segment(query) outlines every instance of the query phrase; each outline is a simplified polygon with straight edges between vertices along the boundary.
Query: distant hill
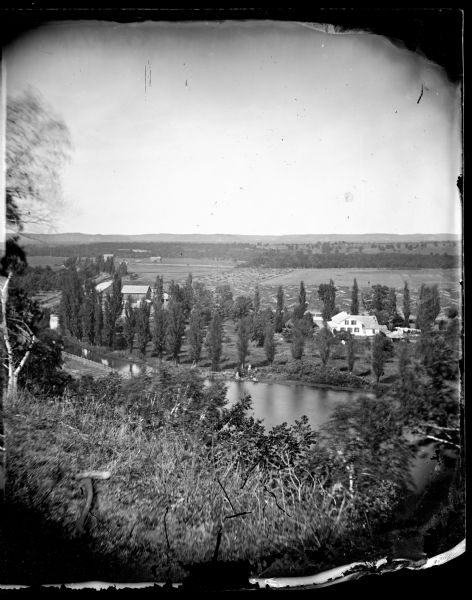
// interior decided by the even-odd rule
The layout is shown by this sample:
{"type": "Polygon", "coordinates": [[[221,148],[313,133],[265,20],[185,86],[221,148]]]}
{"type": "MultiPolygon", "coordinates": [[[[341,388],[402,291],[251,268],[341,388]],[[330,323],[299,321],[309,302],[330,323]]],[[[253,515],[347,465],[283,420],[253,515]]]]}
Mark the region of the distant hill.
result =
{"type": "Polygon", "coordinates": [[[444,241],[460,241],[461,235],[448,233],[440,234],[386,234],[381,233],[359,234],[289,234],[277,236],[265,235],[200,234],[172,234],[166,233],[131,235],[109,234],[61,233],[47,234],[25,233],[20,236],[22,245],[32,245],[41,244],[51,246],[72,245],[108,242],[113,243],[121,242],[128,243],[150,242],[197,243],[246,243],[255,244],[259,243],[280,244],[302,244],[341,241],[363,243],[375,242],[386,243],[444,241]]]}

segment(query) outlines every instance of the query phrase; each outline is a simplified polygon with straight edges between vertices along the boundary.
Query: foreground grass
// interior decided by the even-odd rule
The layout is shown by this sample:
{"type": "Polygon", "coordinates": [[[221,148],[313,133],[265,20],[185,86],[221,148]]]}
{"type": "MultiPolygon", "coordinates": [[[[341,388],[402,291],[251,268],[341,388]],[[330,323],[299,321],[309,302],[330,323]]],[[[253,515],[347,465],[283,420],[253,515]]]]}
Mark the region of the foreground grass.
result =
{"type": "MultiPolygon", "coordinates": [[[[77,473],[86,470],[110,470],[111,479],[95,482],[94,501],[87,519],[84,535],[95,552],[114,560],[123,580],[183,580],[187,565],[214,559],[250,561],[254,574],[266,573],[311,571],[333,565],[333,557],[325,554],[327,543],[331,548],[354,531],[346,502],[334,496],[313,476],[300,479],[291,465],[289,453],[280,457],[286,468],[271,471],[258,466],[244,468],[234,453],[193,430],[160,412],[160,425],[151,411],[157,396],[147,396],[139,402],[118,395],[114,401],[99,395],[45,399],[25,392],[17,402],[6,407],[6,423],[8,431],[8,495],[11,500],[40,512],[47,519],[60,525],[66,536],[75,537],[77,521],[85,502],[76,479],[77,473]]],[[[345,559],[338,556],[339,565],[345,559]]]]}

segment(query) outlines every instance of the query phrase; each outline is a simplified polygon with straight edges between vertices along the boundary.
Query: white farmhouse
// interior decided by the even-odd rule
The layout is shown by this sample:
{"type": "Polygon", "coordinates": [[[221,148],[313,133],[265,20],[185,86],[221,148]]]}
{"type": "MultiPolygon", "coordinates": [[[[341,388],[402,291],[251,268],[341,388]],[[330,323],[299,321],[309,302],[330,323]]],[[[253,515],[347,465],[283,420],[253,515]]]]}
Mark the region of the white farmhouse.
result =
{"type": "Polygon", "coordinates": [[[356,336],[373,336],[380,332],[386,333],[388,330],[386,326],[378,323],[376,316],[372,315],[351,315],[345,311],[334,315],[327,325],[329,329],[334,332],[347,331],[356,336]]]}
{"type": "Polygon", "coordinates": [[[123,308],[129,297],[131,299],[131,303],[133,307],[138,307],[142,300],[151,301],[151,287],[148,285],[136,285],[124,284],[121,291],[123,302],[123,308]]]}

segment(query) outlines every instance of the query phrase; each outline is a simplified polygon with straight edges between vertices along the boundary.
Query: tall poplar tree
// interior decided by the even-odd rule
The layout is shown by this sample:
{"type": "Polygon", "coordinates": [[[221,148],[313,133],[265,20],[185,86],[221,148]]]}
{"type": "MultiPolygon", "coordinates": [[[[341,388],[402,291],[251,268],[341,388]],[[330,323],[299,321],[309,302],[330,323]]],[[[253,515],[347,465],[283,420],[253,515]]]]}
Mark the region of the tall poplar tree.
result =
{"type": "Polygon", "coordinates": [[[161,359],[164,353],[166,344],[166,316],[167,312],[163,307],[161,297],[156,295],[154,299],[153,328],[152,332],[153,350],[154,355],[161,359]]]}
{"type": "Polygon", "coordinates": [[[200,360],[204,336],[204,331],[203,316],[197,305],[193,309],[190,316],[189,328],[188,332],[189,354],[192,363],[196,365],[200,360]]]}
{"type": "Polygon", "coordinates": [[[183,305],[185,313],[188,316],[193,308],[194,302],[193,277],[191,273],[189,273],[186,280],[185,285],[183,289],[183,305]]]}
{"type": "Polygon", "coordinates": [[[248,355],[249,351],[249,342],[251,331],[250,318],[247,316],[239,319],[237,326],[237,343],[238,359],[241,367],[244,371],[245,361],[248,355]]]}
{"type": "Polygon", "coordinates": [[[182,303],[175,300],[172,296],[169,302],[167,311],[166,340],[166,350],[177,364],[179,361],[179,356],[183,341],[183,337],[185,330],[185,318],[182,303]]]}
{"type": "Polygon", "coordinates": [[[158,276],[156,277],[154,298],[160,302],[161,304],[163,301],[164,287],[163,276],[158,276]]]}
{"type": "Polygon", "coordinates": [[[149,326],[150,316],[150,305],[147,301],[143,299],[136,310],[135,315],[135,322],[137,346],[140,353],[143,357],[145,357],[147,344],[151,338],[149,326]]]}
{"type": "Polygon", "coordinates": [[[62,291],[60,307],[60,314],[61,326],[73,336],[79,339],[82,339],[82,328],[81,309],[83,301],[83,292],[81,283],[76,269],[72,268],[64,272],[62,280],[62,291]]]}
{"type": "Polygon", "coordinates": [[[81,308],[82,332],[82,339],[91,344],[94,344],[95,330],[94,326],[95,310],[95,287],[91,281],[85,281],[84,288],[83,300],[81,308]]]}
{"type": "Polygon", "coordinates": [[[424,334],[431,330],[440,311],[440,301],[438,287],[437,285],[429,286],[423,283],[420,288],[417,309],[417,326],[424,334]]]}
{"type": "Polygon", "coordinates": [[[318,288],[318,296],[323,304],[322,317],[325,322],[329,321],[335,312],[335,306],[336,288],[332,279],[331,278],[329,284],[320,284],[318,288]]]}
{"type": "Polygon", "coordinates": [[[102,341],[107,347],[112,348],[114,343],[115,331],[115,324],[116,322],[113,315],[112,300],[110,294],[107,294],[103,305],[103,320],[102,341]]]}
{"type": "Polygon", "coordinates": [[[223,335],[222,318],[219,310],[215,310],[212,315],[207,334],[205,339],[205,343],[211,363],[211,369],[215,371],[219,370],[222,351],[222,337],[223,335]]]}
{"type": "Polygon", "coordinates": [[[284,294],[282,286],[279,286],[277,292],[277,303],[276,310],[274,327],[276,333],[280,333],[282,331],[284,323],[284,318],[283,314],[284,306],[284,294]]]}
{"type": "Polygon", "coordinates": [[[301,319],[297,319],[294,323],[292,330],[291,349],[292,357],[298,360],[302,358],[304,351],[305,343],[306,339],[305,334],[304,327],[301,319]]]}
{"type": "Polygon", "coordinates": [[[126,299],[124,310],[125,314],[124,323],[124,334],[126,341],[130,354],[132,353],[136,329],[136,313],[132,303],[131,295],[126,299]]]}
{"type": "Polygon", "coordinates": [[[409,320],[411,312],[410,295],[410,291],[406,280],[404,284],[403,299],[403,310],[404,320],[403,327],[409,327],[409,320]]]}
{"type": "Polygon", "coordinates": [[[381,333],[379,333],[374,336],[372,348],[372,369],[376,377],[376,381],[378,384],[380,379],[384,372],[384,367],[386,360],[386,337],[381,333]]]}
{"type": "Polygon", "coordinates": [[[271,366],[273,362],[275,355],[274,325],[269,321],[266,324],[264,340],[264,350],[268,361],[271,366]]]}
{"type": "Polygon", "coordinates": [[[254,308],[254,313],[256,314],[259,312],[260,308],[260,294],[259,285],[256,284],[254,296],[254,302],[253,300],[254,308]]]}
{"type": "Polygon", "coordinates": [[[352,289],[351,298],[351,304],[350,311],[352,315],[358,315],[359,313],[359,291],[357,281],[355,277],[352,289]]]}
{"type": "Polygon", "coordinates": [[[103,303],[102,294],[95,294],[94,317],[94,341],[95,345],[102,345],[103,319],[103,314],[102,307],[103,303]]]}

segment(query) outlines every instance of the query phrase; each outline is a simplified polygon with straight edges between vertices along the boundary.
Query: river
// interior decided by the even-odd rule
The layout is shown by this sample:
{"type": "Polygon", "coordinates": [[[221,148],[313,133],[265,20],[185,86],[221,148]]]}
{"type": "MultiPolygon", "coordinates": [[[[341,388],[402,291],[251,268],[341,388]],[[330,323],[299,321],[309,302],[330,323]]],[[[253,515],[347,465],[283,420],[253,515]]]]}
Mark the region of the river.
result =
{"type": "MultiPolygon", "coordinates": [[[[259,383],[255,383],[248,381],[230,381],[226,383],[228,388],[227,397],[230,405],[234,403],[245,394],[249,394],[253,402],[252,410],[254,417],[263,419],[265,425],[268,429],[285,421],[289,426],[302,416],[306,414],[313,429],[317,429],[329,420],[335,407],[353,399],[359,394],[355,392],[313,387],[301,384],[259,383]]],[[[435,442],[421,446],[412,462],[411,473],[414,486],[413,491],[419,492],[424,489],[436,465],[435,450],[435,442]]]]}

